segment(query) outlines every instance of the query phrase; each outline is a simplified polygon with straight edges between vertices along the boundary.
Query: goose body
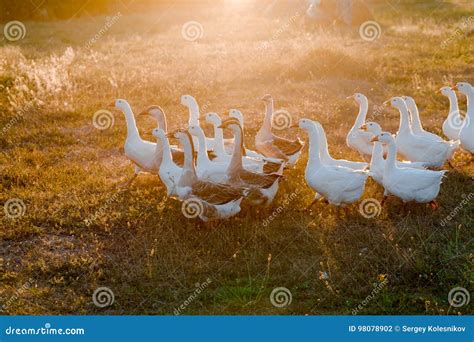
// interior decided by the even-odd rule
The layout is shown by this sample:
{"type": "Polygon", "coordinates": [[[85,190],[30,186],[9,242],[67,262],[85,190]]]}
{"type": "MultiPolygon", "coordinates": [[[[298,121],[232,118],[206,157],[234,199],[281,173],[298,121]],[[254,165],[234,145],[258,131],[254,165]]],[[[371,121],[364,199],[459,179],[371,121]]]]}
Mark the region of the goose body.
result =
{"type": "Polygon", "coordinates": [[[408,168],[401,168],[396,165],[396,157],[397,149],[395,140],[390,133],[384,132],[376,137],[373,141],[378,141],[388,145],[388,151],[387,160],[385,164],[382,183],[385,189],[385,194],[390,194],[398,197],[405,202],[415,201],[421,203],[427,203],[435,200],[439,192],[442,179],[446,171],[437,171],[408,168]]]}
{"type": "Polygon", "coordinates": [[[460,82],[456,84],[456,89],[466,96],[467,100],[467,110],[465,118],[459,133],[459,138],[463,149],[472,154],[474,154],[474,87],[466,82],[460,82]]]}
{"type": "Polygon", "coordinates": [[[294,140],[290,140],[276,136],[271,132],[273,111],[273,100],[270,95],[266,95],[261,99],[265,102],[266,110],[264,121],[260,129],[256,134],[255,143],[257,151],[267,157],[275,158],[284,160],[288,165],[293,166],[300,156],[304,145],[299,139],[294,140]]]}
{"type": "Polygon", "coordinates": [[[305,172],[305,179],[307,183],[316,193],[317,198],[321,196],[327,199],[331,204],[338,205],[350,204],[360,199],[364,191],[366,181],[368,176],[368,172],[363,171],[341,166],[325,164],[320,155],[318,146],[319,142],[319,131],[316,123],[308,119],[301,119],[299,122],[299,127],[307,132],[309,137],[309,157],[305,172]]]}
{"type": "Polygon", "coordinates": [[[444,164],[453,154],[459,145],[459,141],[453,142],[435,141],[431,138],[419,135],[413,133],[409,118],[408,109],[404,100],[400,97],[393,97],[390,101],[393,107],[398,108],[400,115],[400,122],[399,129],[396,136],[396,141],[397,151],[410,161],[415,162],[422,162],[428,167],[441,168],[444,164]]]}
{"type": "Polygon", "coordinates": [[[185,156],[183,170],[176,187],[178,196],[183,201],[183,213],[187,210],[186,206],[193,201],[196,206],[197,214],[203,221],[228,218],[235,215],[241,211],[240,204],[247,190],[246,189],[207,181],[199,178],[196,173],[193,146],[191,134],[186,131],[178,130],[174,135],[183,145],[185,156]]]}
{"type": "MultiPolygon", "coordinates": [[[[386,160],[384,158],[384,150],[381,142],[373,142],[373,150],[370,163],[370,168],[371,176],[375,181],[381,185],[383,185],[383,172],[384,174],[386,160]]],[[[410,168],[425,169],[425,165],[421,162],[417,162],[401,161],[396,160],[395,162],[398,168],[410,168]]],[[[381,134],[382,132],[381,126],[374,122],[368,122],[363,127],[375,137],[381,134]]]]}
{"type": "Polygon", "coordinates": [[[445,87],[441,88],[441,93],[449,98],[449,112],[447,117],[445,121],[443,122],[442,129],[445,136],[452,140],[458,140],[461,127],[463,123],[463,119],[461,115],[459,110],[458,101],[455,91],[450,87],[445,87]]]}
{"type": "Polygon", "coordinates": [[[255,205],[263,205],[267,206],[271,204],[278,190],[279,180],[282,176],[279,174],[264,174],[245,170],[242,165],[242,155],[244,150],[243,139],[243,132],[238,120],[231,118],[223,121],[222,128],[227,128],[231,130],[234,136],[234,148],[231,161],[227,170],[226,183],[235,186],[249,188],[250,192],[247,199],[251,203],[255,205]]]}
{"type": "Polygon", "coordinates": [[[370,158],[372,151],[372,145],[370,142],[371,138],[371,134],[360,130],[360,127],[364,125],[366,120],[366,116],[368,111],[368,100],[365,94],[357,93],[347,98],[352,98],[358,103],[359,107],[359,111],[354,124],[347,135],[346,140],[347,146],[359,152],[363,158],[367,160],[370,158]]]}
{"type": "Polygon", "coordinates": [[[356,170],[363,170],[367,168],[368,164],[364,162],[357,162],[340,159],[334,159],[329,153],[327,140],[325,132],[322,126],[319,122],[314,122],[316,125],[319,133],[318,138],[319,136],[319,144],[318,142],[320,156],[323,163],[330,165],[345,167],[350,168],[356,170]]]}

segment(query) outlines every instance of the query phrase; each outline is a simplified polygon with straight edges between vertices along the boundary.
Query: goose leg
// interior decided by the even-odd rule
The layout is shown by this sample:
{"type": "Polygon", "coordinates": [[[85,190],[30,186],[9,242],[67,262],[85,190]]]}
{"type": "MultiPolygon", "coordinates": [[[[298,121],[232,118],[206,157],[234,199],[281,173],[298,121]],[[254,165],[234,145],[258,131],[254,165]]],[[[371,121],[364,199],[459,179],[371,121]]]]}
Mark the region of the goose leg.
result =
{"type": "Polygon", "coordinates": [[[315,198],[306,208],[305,211],[309,211],[313,205],[317,202],[318,202],[319,199],[315,198]]]}
{"type": "Polygon", "coordinates": [[[121,187],[126,188],[130,187],[130,186],[135,179],[141,171],[141,170],[136,164],[135,166],[135,172],[131,179],[124,183],[121,187]]]}
{"type": "Polygon", "coordinates": [[[432,200],[434,201],[429,202],[430,207],[434,210],[439,208],[439,206],[436,200],[432,200]]]}
{"type": "Polygon", "coordinates": [[[385,203],[388,197],[388,196],[384,194],[383,198],[380,204],[382,206],[384,206],[385,203]]]}

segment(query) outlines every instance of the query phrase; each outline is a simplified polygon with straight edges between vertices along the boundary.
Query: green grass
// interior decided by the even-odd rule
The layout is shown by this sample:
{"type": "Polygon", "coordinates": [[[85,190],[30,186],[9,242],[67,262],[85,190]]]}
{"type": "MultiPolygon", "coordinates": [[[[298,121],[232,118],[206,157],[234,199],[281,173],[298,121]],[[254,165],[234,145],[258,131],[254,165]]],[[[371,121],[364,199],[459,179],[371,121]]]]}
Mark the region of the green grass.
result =
{"type": "MultiPolygon", "coordinates": [[[[225,115],[231,107],[242,109],[246,120],[246,143],[250,147],[263,118],[263,106],[258,100],[265,92],[274,95],[277,108],[287,108],[295,121],[304,116],[321,122],[326,130],[332,155],[358,161],[359,155],[345,146],[345,137],[357,114],[357,106],[345,97],[357,91],[368,95],[371,110],[393,95],[407,94],[416,98],[425,128],[439,134],[448,109],[447,101],[437,89],[461,80],[474,83],[473,35],[460,37],[442,49],[439,44],[450,37],[463,18],[472,15],[474,7],[466,1],[414,4],[406,0],[393,8],[384,2],[375,4],[375,17],[382,27],[382,36],[375,42],[363,42],[356,30],[306,31],[299,20],[272,40],[272,36],[293,14],[289,10],[286,17],[270,19],[246,10],[211,8],[191,11],[178,6],[164,12],[152,11],[123,15],[89,51],[83,47],[104,25],[105,16],[52,22],[25,22],[28,34],[24,41],[2,43],[0,50],[0,125],[3,129],[17,117],[12,127],[0,135],[0,204],[12,198],[22,199],[26,207],[25,215],[14,220],[2,215],[0,223],[0,305],[8,301],[7,314],[172,314],[196,289],[195,283],[213,280],[181,313],[186,314],[348,314],[371,293],[383,274],[389,281],[359,314],[472,314],[472,304],[458,308],[449,307],[447,293],[457,285],[469,289],[472,283],[473,202],[466,203],[444,228],[441,223],[474,189],[474,164],[468,164],[466,155],[458,152],[438,197],[439,210],[390,199],[376,219],[365,219],[356,204],[340,210],[320,203],[308,211],[299,211],[311,202],[313,194],[302,178],[307,159],[306,151],[294,169],[287,171],[274,204],[269,209],[246,207],[231,220],[208,224],[184,218],[178,202],[168,198],[157,176],[140,175],[128,191],[118,187],[133,174],[133,168],[122,154],[126,130],[123,114],[114,111],[115,124],[102,132],[92,126],[92,115],[118,97],[128,99],[136,112],[151,104],[159,104],[167,111],[170,129],[184,126],[187,121],[187,110],[179,104],[179,96],[189,92],[208,110],[225,115]],[[186,42],[181,35],[181,25],[188,20],[197,20],[204,26],[204,37],[197,43],[186,42]],[[99,308],[92,303],[92,292],[102,285],[113,290],[116,300],[111,307],[99,308]],[[280,309],[271,304],[269,295],[275,287],[287,287],[292,293],[292,304],[280,309]],[[297,188],[298,196],[267,226],[263,222],[297,188]],[[17,112],[33,99],[34,107],[19,118],[17,112]],[[270,41],[267,49],[260,48],[265,41],[270,41]],[[85,220],[97,216],[90,226],[85,220]]],[[[394,133],[398,126],[398,112],[388,108],[371,118],[394,133]]],[[[382,198],[382,189],[369,179],[363,198],[382,198]]],[[[152,119],[139,117],[138,124],[142,134],[155,126],[152,119]]],[[[304,135],[296,130],[288,130],[287,136],[304,135]]],[[[460,98],[460,106],[465,109],[465,98],[460,98]]]]}

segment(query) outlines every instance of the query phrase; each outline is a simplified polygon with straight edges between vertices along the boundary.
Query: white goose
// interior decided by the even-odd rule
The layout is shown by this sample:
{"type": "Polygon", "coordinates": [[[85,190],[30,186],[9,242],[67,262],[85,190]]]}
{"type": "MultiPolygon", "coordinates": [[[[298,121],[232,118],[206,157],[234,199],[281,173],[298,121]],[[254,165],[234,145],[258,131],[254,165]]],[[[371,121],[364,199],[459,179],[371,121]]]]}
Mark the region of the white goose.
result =
{"type": "Polygon", "coordinates": [[[411,125],[413,133],[417,135],[420,135],[426,138],[432,139],[434,141],[441,142],[445,141],[441,137],[433,133],[426,131],[422,126],[419,111],[415,101],[412,97],[408,96],[404,96],[402,97],[406,104],[410,115],[411,121],[411,125]]]}
{"type": "Polygon", "coordinates": [[[305,179],[307,183],[316,193],[315,199],[311,205],[322,197],[328,200],[329,203],[336,205],[350,204],[360,199],[364,191],[366,181],[368,176],[368,172],[334,165],[329,165],[324,163],[320,155],[318,146],[319,142],[319,131],[316,123],[308,119],[301,119],[299,122],[299,127],[307,132],[309,137],[309,157],[305,172],[305,179]]]}
{"type": "Polygon", "coordinates": [[[284,160],[288,165],[293,166],[296,162],[301,154],[304,144],[298,139],[294,140],[290,140],[276,136],[272,132],[272,121],[274,104],[273,99],[270,95],[266,95],[261,99],[264,101],[266,109],[265,117],[262,125],[255,138],[255,143],[257,151],[265,156],[284,160]]]}
{"type": "Polygon", "coordinates": [[[449,99],[449,112],[447,117],[443,124],[442,128],[443,132],[449,139],[454,140],[459,140],[459,133],[463,123],[463,118],[460,114],[456,93],[451,87],[445,86],[440,89],[441,93],[449,99]]]}
{"type": "MultiPolygon", "coordinates": [[[[385,167],[384,150],[381,142],[373,142],[373,150],[371,158],[370,165],[371,176],[375,181],[381,185],[383,185],[383,175],[385,167]]],[[[368,122],[360,128],[369,132],[375,137],[381,134],[382,132],[380,125],[374,122],[368,122]]],[[[406,168],[406,167],[413,168],[424,169],[425,165],[421,162],[398,161],[397,159],[396,163],[397,167],[406,168]]]]}
{"type": "Polygon", "coordinates": [[[242,156],[245,150],[243,143],[243,132],[238,120],[230,118],[223,121],[221,128],[227,128],[234,134],[234,149],[231,161],[227,171],[226,183],[233,186],[249,188],[251,189],[248,199],[253,205],[263,205],[267,206],[271,204],[278,190],[279,180],[282,176],[278,174],[264,174],[252,172],[244,169],[242,165],[242,156]]]}
{"type": "Polygon", "coordinates": [[[347,145],[351,148],[359,152],[364,159],[367,160],[370,158],[372,151],[372,145],[370,142],[371,138],[371,134],[360,130],[360,127],[365,124],[367,112],[368,112],[368,100],[365,94],[357,93],[353,95],[346,98],[353,98],[359,106],[359,111],[354,124],[347,135],[346,140],[347,145]]]}
{"type": "Polygon", "coordinates": [[[245,195],[248,190],[227,185],[200,180],[196,174],[192,138],[189,132],[182,130],[177,130],[174,135],[183,145],[185,156],[183,171],[177,185],[177,191],[180,199],[184,200],[183,207],[183,211],[186,212],[190,209],[190,213],[194,214],[196,209],[199,217],[206,222],[211,220],[228,218],[235,215],[241,211],[240,204],[245,195]],[[194,209],[191,207],[194,202],[194,209]]]}
{"type": "Polygon", "coordinates": [[[455,89],[465,95],[467,99],[467,112],[463,124],[459,133],[459,138],[463,149],[471,153],[471,158],[474,153],[474,90],[473,86],[466,82],[460,82],[456,84],[455,89]]]}
{"type": "MultiPolygon", "coordinates": [[[[199,106],[197,102],[193,96],[189,95],[181,95],[181,104],[186,107],[187,107],[189,111],[189,115],[188,126],[200,126],[200,111],[199,106]]],[[[214,138],[206,138],[207,147],[212,151],[214,150],[214,138]]],[[[224,139],[224,145],[233,143],[232,139],[224,139]]],[[[193,142],[197,150],[197,139],[193,137],[193,142]]]]}
{"type": "Polygon", "coordinates": [[[368,163],[362,162],[357,162],[340,159],[334,159],[329,153],[327,140],[325,132],[323,126],[318,122],[314,122],[316,125],[319,132],[319,152],[323,163],[336,166],[347,167],[356,170],[363,170],[368,167],[368,163]]]}
{"type": "Polygon", "coordinates": [[[159,170],[155,156],[156,144],[142,139],[139,133],[134,115],[130,105],[125,99],[118,99],[109,106],[114,107],[124,112],[127,128],[127,135],[124,146],[125,156],[135,164],[135,174],[126,184],[128,187],[138,175],[142,171],[151,173],[155,173],[159,170]]]}
{"type": "Polygon", "coordinates": [[[417,162],[422,162],[428,167],[441,168],[444,164],[452,155],[459,145],[459,141],[455,142],[436,141],[413,133],[410,123],[408,109],[404,100],[400,97],[394,97],[385,103],[390,102],[392,106],[398,109],[400,113],[400,122],[399,129],[396,136],[396,144],[398,152],[410,161],[417,162]]]}
{"type": "MultiPolygon", "coordinates": [[[[173,197],[179,197],[177,190],[177,185],[180,178],[182,174],[183,169],[174,162],[172,157],[172,153],[168,139],[167,135],[163,129],[159,128],[152,129],[153,136],[157,137],[157,142],[155,150],[155,158],[157,161],[158,166],[159,164],[158,173],[160,179],[164,184],[167,190],[168,196],[173,197]]],[[[183,166],[184,164],[184,158],[183,160],[183,166]]]]}
{"type": "MultiPolygon", "coordinates": [[[[223,131],[220,127],[222,122],[217,113],[207,113],[204,118],[206,121],[213,125],[215,134],[214,149],[216,156],[212,161],[219,162],[230,163],[232,156],[226,152],[223,141],[223,131]]],[[[243,161],[244,168],[251,171],[267,173],[282,172],[283,168],[282,162],[275,162],[249,156],[247,153],[249,150],[245,148],[245,155],[243,161]]],[[[233,146],[227,145],[231,148],[233,146]]],[[[193,135],[195,134],[190,130],[193,135]]]]}
{"type": "Polygon", "coordinates": [[[441,171],[422,170],[411,168],[401,168],[397,166],[396,161],[397,147],[394,139],[389,132],[384,132],[371,140],[378,141],[388,145],[388,154],[384,169],[383,180],[383,185],[385,189],[384,198],[388,195],[393,195],[401,198],[404,202],[415,201],[421,203],[431,203],[433,207],[437,207],[435,200],[439,192],[443,176],[446,172],[445,170],[441,171]]]}

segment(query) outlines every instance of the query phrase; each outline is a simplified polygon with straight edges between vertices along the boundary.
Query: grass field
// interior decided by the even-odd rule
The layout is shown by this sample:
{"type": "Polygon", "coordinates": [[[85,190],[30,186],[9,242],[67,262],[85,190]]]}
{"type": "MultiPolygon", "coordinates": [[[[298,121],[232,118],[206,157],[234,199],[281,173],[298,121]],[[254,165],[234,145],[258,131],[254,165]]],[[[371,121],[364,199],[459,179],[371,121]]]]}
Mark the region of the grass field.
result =
{"type": "MultiPolygon", "coordinates": [[[[142,173],[128,190],[118,187],[133,175],[133,168],[122,154],[126,130],[123,114],[114,110],[114,124],[104,131],[93,127],[93,114],[117,98],[127,99],[136,113],[153,103],[164,107],[171,130],[187,124],[187,109],[179,104],[181,94],[193,94],[204,109],[226,115],[230,108],[241,108],[246,120],[246,145],[254,147],[253,138],[263,119],[262,94],[273,94],[277,108],[289,110],[294,120],[305,117],[320,121],[326,130],[332,155],[359,161],[359,155],[347,147],[344,140],[357,115],[358,105],[345,98],[357,91],[366,94],[370,100],[369,119],[379,122],[385,130],[397,131],[399,112],[380,104],[394,95],[411,95],[417,100],[425,128],[439,134],[448,110],[448,101],[438,90],[459,81],[474,82],[474,35],[465,33],[474,27],[474,6],[471,1],[382,1],[373,3],[374,17],[381,27],[381,36],[373,42],[362,39],[357,29],[304,29],[303,13],[288,10],[284,16],[269,18],[238,4],[190,9],[177,3],[129,14],[126,6],[106,16],[80,16],[65,21],[24,22],[27,34],[23,40],[0,42],[0,163],[1,167],[0,204],[19,198],[24,204],[24,215],[14,219],[2,212],[0,223],[0,300],[4,314],[176,314],[200,314],[473,314],[472,303],[458,308],[448,305],[448,292],[455,287],[472,288],[474,164],[467,162],[466,155],[458,151],[440,192],[437,211],[420,204],[405,204],[390,198],[376,218],[364,218],[356,204],[339,210],[320,202],[309,211],[299,211],[312,201],[313,195],[303,178],[308,152],[286,174],[271,208],[245,207],[237,217],[208,225],[182,216],[179,202],[168,198],[157,176],[142,173]],[[103,308],[93,304],[92,295],[98,287],[109,287],[114,295],[114,304],[103,308]],[[193,43],[183,38],[182,25],[194,19],[203,26],[203,36],[193,43]],[[292,303],[281,308],[271,304],[270,293],[279,286],[291,291],[292,303]],[[451,221],[442,221],[453,212],[451,221]],[[275,220],[266,221],[276,211],[275,220]]],[[[363,198],[382,199],[383,189],[369,179],[363,198]]],[[[151,118],[138,117],[138,125],[143,135],[156,125],[151,118]]],[[[302,131],[290,129],[279,134],[307,139],[302,131]]],[[[461,109],[466,110],[465,97],[459,97],[461,109]]]]}

